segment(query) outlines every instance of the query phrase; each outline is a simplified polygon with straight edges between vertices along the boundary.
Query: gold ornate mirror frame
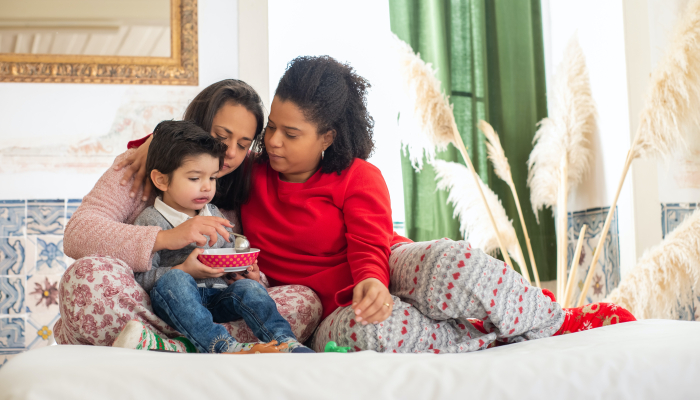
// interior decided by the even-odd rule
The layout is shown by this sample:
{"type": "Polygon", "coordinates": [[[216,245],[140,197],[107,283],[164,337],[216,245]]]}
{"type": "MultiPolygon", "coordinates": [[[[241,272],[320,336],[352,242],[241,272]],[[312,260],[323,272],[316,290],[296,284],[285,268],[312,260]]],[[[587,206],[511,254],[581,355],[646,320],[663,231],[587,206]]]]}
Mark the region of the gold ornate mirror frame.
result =
{"type": "Polygon", "coordinates": [[[28,54],[0,54],[0,82],[42,82],[87,83],[142,84],[175,85],[198,85],[197,0],[171,0],[171,57],[140,57],[28,54]]]}

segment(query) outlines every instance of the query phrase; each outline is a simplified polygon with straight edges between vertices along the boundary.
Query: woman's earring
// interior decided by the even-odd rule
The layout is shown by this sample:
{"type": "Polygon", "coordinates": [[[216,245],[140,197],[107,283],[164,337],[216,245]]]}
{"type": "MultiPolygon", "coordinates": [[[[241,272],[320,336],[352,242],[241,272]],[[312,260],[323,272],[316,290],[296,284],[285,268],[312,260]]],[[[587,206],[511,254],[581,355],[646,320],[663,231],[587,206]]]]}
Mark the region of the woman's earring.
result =
{"type": "Polygon", "coordinates": [[[321,158],[323,161],[324,158],[325,150],[322,150],[321,154],[321,158]]]}

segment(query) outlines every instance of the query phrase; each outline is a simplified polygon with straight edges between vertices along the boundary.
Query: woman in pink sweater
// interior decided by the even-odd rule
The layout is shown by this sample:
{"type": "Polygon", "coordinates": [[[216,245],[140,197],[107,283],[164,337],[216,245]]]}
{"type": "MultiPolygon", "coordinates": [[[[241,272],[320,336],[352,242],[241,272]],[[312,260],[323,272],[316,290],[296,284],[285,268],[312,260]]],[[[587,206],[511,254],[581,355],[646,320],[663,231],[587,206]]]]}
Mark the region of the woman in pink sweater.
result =
{"type": "MultiPolygon", "coordinates": [[[[100,179],[67,223],[64,240],[64,253],[77,260],[66,272],[61,281],[59,294],[61,318],[55,325],[54,331],[57,342],[61,344],[111,345],[128,320],[138,320],[165,339],[163,343],[154,343],[152,347],[163,347],[180,351],[186,350],[180,341],[167,340],[178,334],[153,313],[148,295],[134,280],[134,273],[150,269],[152,254],[158,250],[180,248],[193,242],[203,246],[206,236],[216,238],[216,231],[227,237],[224,227],[232,227],[235,232],[241,233],[238,215],[241,206],[247,199],[250,187],[250,161],[247,151],[263,130],[264,117],[260,97],[249,85],[237,80],[223,80],[204,89],[187,108],[184,119],[196,121],[200,126],[225,142],[228,147],[214,204],[220,208],[228,220],[214,217],[195,217],[173,229],[163,231],[157,227],[130,225],[143,209],[155,200],[149,188],[140,189],[143,175],[138,173],[132,178],[133,170],[122,168],[125,160],[139,150],[131,149],[116,158],[114,165],[100,179]]],[[[309,337],[319,322],[321,311],[320,302],[312,290],[300,285],[287,285],[268,289],[276,303],[280,312],[288,321],[300,342],[309,337]]],[[[255,341],[254,336],[242,321],[224,325],[239,342],[255,341]]],[[[200,273],[204,277],[216,273],[202,264],[200,273]]]]}

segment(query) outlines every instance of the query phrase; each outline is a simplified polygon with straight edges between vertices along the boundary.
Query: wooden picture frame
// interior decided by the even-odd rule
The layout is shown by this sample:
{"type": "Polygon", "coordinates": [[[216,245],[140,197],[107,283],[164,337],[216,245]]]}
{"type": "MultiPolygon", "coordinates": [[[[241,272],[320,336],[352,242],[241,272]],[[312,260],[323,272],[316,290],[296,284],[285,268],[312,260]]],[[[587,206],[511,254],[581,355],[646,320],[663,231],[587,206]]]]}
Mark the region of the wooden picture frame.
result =
{"type": "Polygon", "coordinates": [[[176,85],[198,85],[198,53],[197,0],[171,0],[171,57],[140,57],[28,54],[0,54],[0,82],[36,82],[133,84],[176,85]]]}

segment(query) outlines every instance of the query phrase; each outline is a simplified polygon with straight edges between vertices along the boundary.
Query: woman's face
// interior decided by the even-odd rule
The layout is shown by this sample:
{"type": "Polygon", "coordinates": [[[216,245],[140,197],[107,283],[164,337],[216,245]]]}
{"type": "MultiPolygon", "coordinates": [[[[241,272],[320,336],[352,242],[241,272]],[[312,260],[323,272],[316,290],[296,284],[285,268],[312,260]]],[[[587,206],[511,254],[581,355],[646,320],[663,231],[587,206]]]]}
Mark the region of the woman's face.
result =
{"type": "Polygon", "coordinates": [[[291,101],[282,101],[276,96],[273,100],[267,126],[265,130],[264,143],[273,169],[280,173],[281,179],[290,182],[305,182],[318,170],[321,158],[321,153],[332,143],[333,137],[332,130],[320,135],[315,124],[306,120],[301,109],[291,101]]]}
{"type": "Polygon", "coordinates": [[[244,159],[251,145],[257,129],[257,124],[255,116],[243,106],[232,103],[226,103],[216,113],[212,124],[211,135],[223,141],[228,147],[224,160],[224,163],[219,173],[219,177],[227,174],[238,168],[244,159]]]}

